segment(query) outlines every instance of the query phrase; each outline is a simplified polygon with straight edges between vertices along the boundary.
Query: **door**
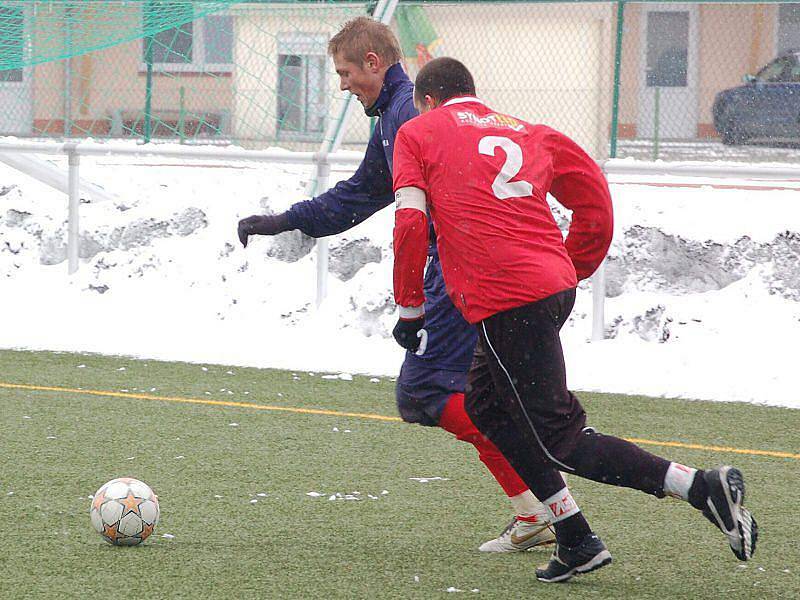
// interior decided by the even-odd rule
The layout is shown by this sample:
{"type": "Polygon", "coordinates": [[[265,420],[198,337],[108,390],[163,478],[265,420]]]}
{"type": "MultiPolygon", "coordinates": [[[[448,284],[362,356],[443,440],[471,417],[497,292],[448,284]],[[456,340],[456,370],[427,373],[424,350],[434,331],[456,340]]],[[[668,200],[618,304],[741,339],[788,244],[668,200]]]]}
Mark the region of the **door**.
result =
{"type": "MultiPolygon", "coordinates": [[[[3,109],[0,113],[0,135],[21,135],[30,134],[32,130],[32,98],[31,69],[26,67],[0,70],[0,105],[3,109]]],[[[3,24],[2,37],[0,37],[0,54],[14,62],[21,61],[25,51],[25,18],[26,10],[21,6],[7,6],[0,6],[0,20],[3,24]]]]}
{"type": "Polygon", "coordinates": [[[698,104],[697,59],[697,6],[683,5],[644,4],[642,10],[642,29],[639,114],[637,126],[638,138],[653,138],[658,127],[658,138],[675,139],[686,139],[695,138],[697,134],[698,104]]]}
{"type": "Polygon", "coordinates": [[[277,123],[276,128],[278,140],[293,140],[320,141],[325,132],[327,108],[326,101],[326,50],[327,38],[317,34],[307,34],[298,32],[290,34],[279,34],[278,43],[277,123]]]}

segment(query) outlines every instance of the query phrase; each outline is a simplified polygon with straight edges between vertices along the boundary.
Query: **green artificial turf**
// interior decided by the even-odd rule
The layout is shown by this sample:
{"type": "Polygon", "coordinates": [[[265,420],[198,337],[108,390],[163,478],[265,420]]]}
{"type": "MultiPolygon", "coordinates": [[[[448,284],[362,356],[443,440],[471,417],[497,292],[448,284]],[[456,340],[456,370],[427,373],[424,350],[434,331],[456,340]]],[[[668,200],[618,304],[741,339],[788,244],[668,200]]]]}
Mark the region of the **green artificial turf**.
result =
{"type": "MultiPolygon", "coordinates": [[[[511,515],[509,503],[470,447],[438,429],[359,417],[270,411],[236,407],[0,387],[0,598],[437,598],[453,587],[467,595],[494,598],[800,598],[800,549],[796,495],[800,478],[800,459],[648,445],[647,450],[698,467],[732,463],[743,469],[748,487],[747,505],[757,517],[762,535],[753,561],[738,563],[720,532],[687,505],[674,500],[657,500],[640,493],[570,477],[570,486],[591,524],[613,552],[614,564],[560,586],[536,582],[532,569],[547,560],[549,549],[505,556],[477,553],[479,543],[499,534],[511,515]],[[136,476],[155,488],[161,503],[161,519],[152,537],[136,548],[110,547],[93,531],[89,521],[89,496],[106,481],[119,476],[136,476]],[[328,499],[355,492],[363,500],[328,499]],[[441,477],[423,484],[413,478],[441,477]]],[[[91,355],[0,351],[0,382],[105,391],[394,416],[392,380],[356,376],[352,382],[281,371],[149,361],[91,355]]],[[[800,411],[767,407],[581,393],[591,423],[606,433],[648,440],[800,453],[800,411]]]]}

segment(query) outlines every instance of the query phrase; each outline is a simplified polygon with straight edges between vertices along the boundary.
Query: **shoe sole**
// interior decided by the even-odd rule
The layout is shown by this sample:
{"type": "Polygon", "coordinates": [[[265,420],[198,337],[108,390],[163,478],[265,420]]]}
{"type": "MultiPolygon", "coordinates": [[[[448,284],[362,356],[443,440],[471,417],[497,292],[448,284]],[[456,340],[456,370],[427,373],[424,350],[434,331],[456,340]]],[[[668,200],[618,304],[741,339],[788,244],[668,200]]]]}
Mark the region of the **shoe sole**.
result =
{"type": "Polygon", "coordinates": [[[743,544],[743,553],[733,552],[739,559],[745,561],[750,559],[755,554],[758,535],[758,526],[756,521],[747,509],[743,508],[741,510],[743,518],[739,521],[738,526],[739,534],[743,544]]]}
{"type": "Polygon", "coordinates": [[[563,574],[552,578],[544,578],[537,576],[537,580],[547,583],[555,583],[564,582],[572,578],[573,576],[588,573],[596,570],[611,563],[612,559],[610,552],[606,549],[597,554],[588,562],[578,566],[563,574]]]}
{"type": "Polygon", "coordinates": [[[736,557],[743,562],[749,560],[754,555],[758,534],[758,525],[748,510],[742,507],[745,494],[745,487],[742,473],[734,467],[723,467],[719,472],[720,480],[714,484],[714,493],[722,498],[726,506],[721,508],[727,508],[727,515],[721,515],[716,504],[709,498],[707,502],[709,508],[709,512],[714,518],[718,527],[729,536],[738,536],[740,550],[731,545],[731,549],[736,557]],[[726,522],[726,516],[730,521],[731,528],[726,522]]]}
{"type": "Polygon", "coordinates": [[[477,548],[479,552],[489,554],[511,553],[524,552],[531,552],[541,548],[545,548],[556,544],[556,539],[548,539],[543,541],[538,542],[528,545],[510,548],[507,547],[499,549],[484,549],[481,547],[477,548]]]}

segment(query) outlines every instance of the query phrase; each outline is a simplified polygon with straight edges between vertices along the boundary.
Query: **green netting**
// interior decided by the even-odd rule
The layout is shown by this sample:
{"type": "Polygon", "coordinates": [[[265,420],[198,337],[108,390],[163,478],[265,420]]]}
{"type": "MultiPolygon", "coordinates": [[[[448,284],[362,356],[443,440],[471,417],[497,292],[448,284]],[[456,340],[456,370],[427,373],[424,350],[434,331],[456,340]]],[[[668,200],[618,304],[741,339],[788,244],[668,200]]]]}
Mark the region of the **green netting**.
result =
{"type": "Polygon", "coordinates": [[[0,70],[11,70],[55,60],[78,56],[158,33],[184,24],[224,8],[229,2],[156,1],[126,2],[118,1],[57,0],[46,2],[3,2],[0,8],[0,70]],[[141,10],[121,10],[133,6],[141,10]],[[32,44],[23,44],[23,40],[36,41],[32,44]]]}
{"type": "MultiPolygon", "coordinates": [[[[800,4],[739,2],[466,1],[400,1],[390,24],[400,39],[404,66],[412,77],[429,58],[446,54],[461,59],[473,71],[479,94],[495,108],[534,122],[544,122],[571,135],[599,159],[609,155],[681,159],[796,160],[797,150],[766,148],[763,143],[800,143],[800,34],[800,4]],[[746,85],[744,107],[716,101],[721,91],[746,85]],[[784,97],[772,92],[786,88],[784,97]]],[[[0,134],[40,138],[120,138],[177,140],[183,143],[234,143],[250,147],[316,148],[334,130],[344,97],[326,49],[328,41],[349,18],[370,13],[386,1],[131,1],[66,0],[46,2],[1,2],[0,15],[0,134]]],[[[343,144],[359,147],[369,138],[370,122],[357,112],[344,130],[343,144]]]]}

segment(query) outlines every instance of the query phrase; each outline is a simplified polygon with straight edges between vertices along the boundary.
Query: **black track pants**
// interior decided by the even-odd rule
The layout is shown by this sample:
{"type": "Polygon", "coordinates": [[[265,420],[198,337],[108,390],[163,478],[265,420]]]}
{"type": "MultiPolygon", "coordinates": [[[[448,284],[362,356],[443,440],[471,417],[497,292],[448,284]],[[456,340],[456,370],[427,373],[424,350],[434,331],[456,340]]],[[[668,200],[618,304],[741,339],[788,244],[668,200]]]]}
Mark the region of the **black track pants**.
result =
{"type": "Polygon", "coordinates": [[[657,496],[663,496],[662,486],[669,462],[621,439],[586,430],[586,415],[577,397],[567,389],[565,364],[559,333],[574,305],[575,289],[569,289],[536,302],[496,314],[478,323],[479,341],[468,377],[465,406],[468,414],[480,431],[497,446],[538,498],[546,499],[565,486],[559,470],[605,483],[638,489],[657,496]]]}

